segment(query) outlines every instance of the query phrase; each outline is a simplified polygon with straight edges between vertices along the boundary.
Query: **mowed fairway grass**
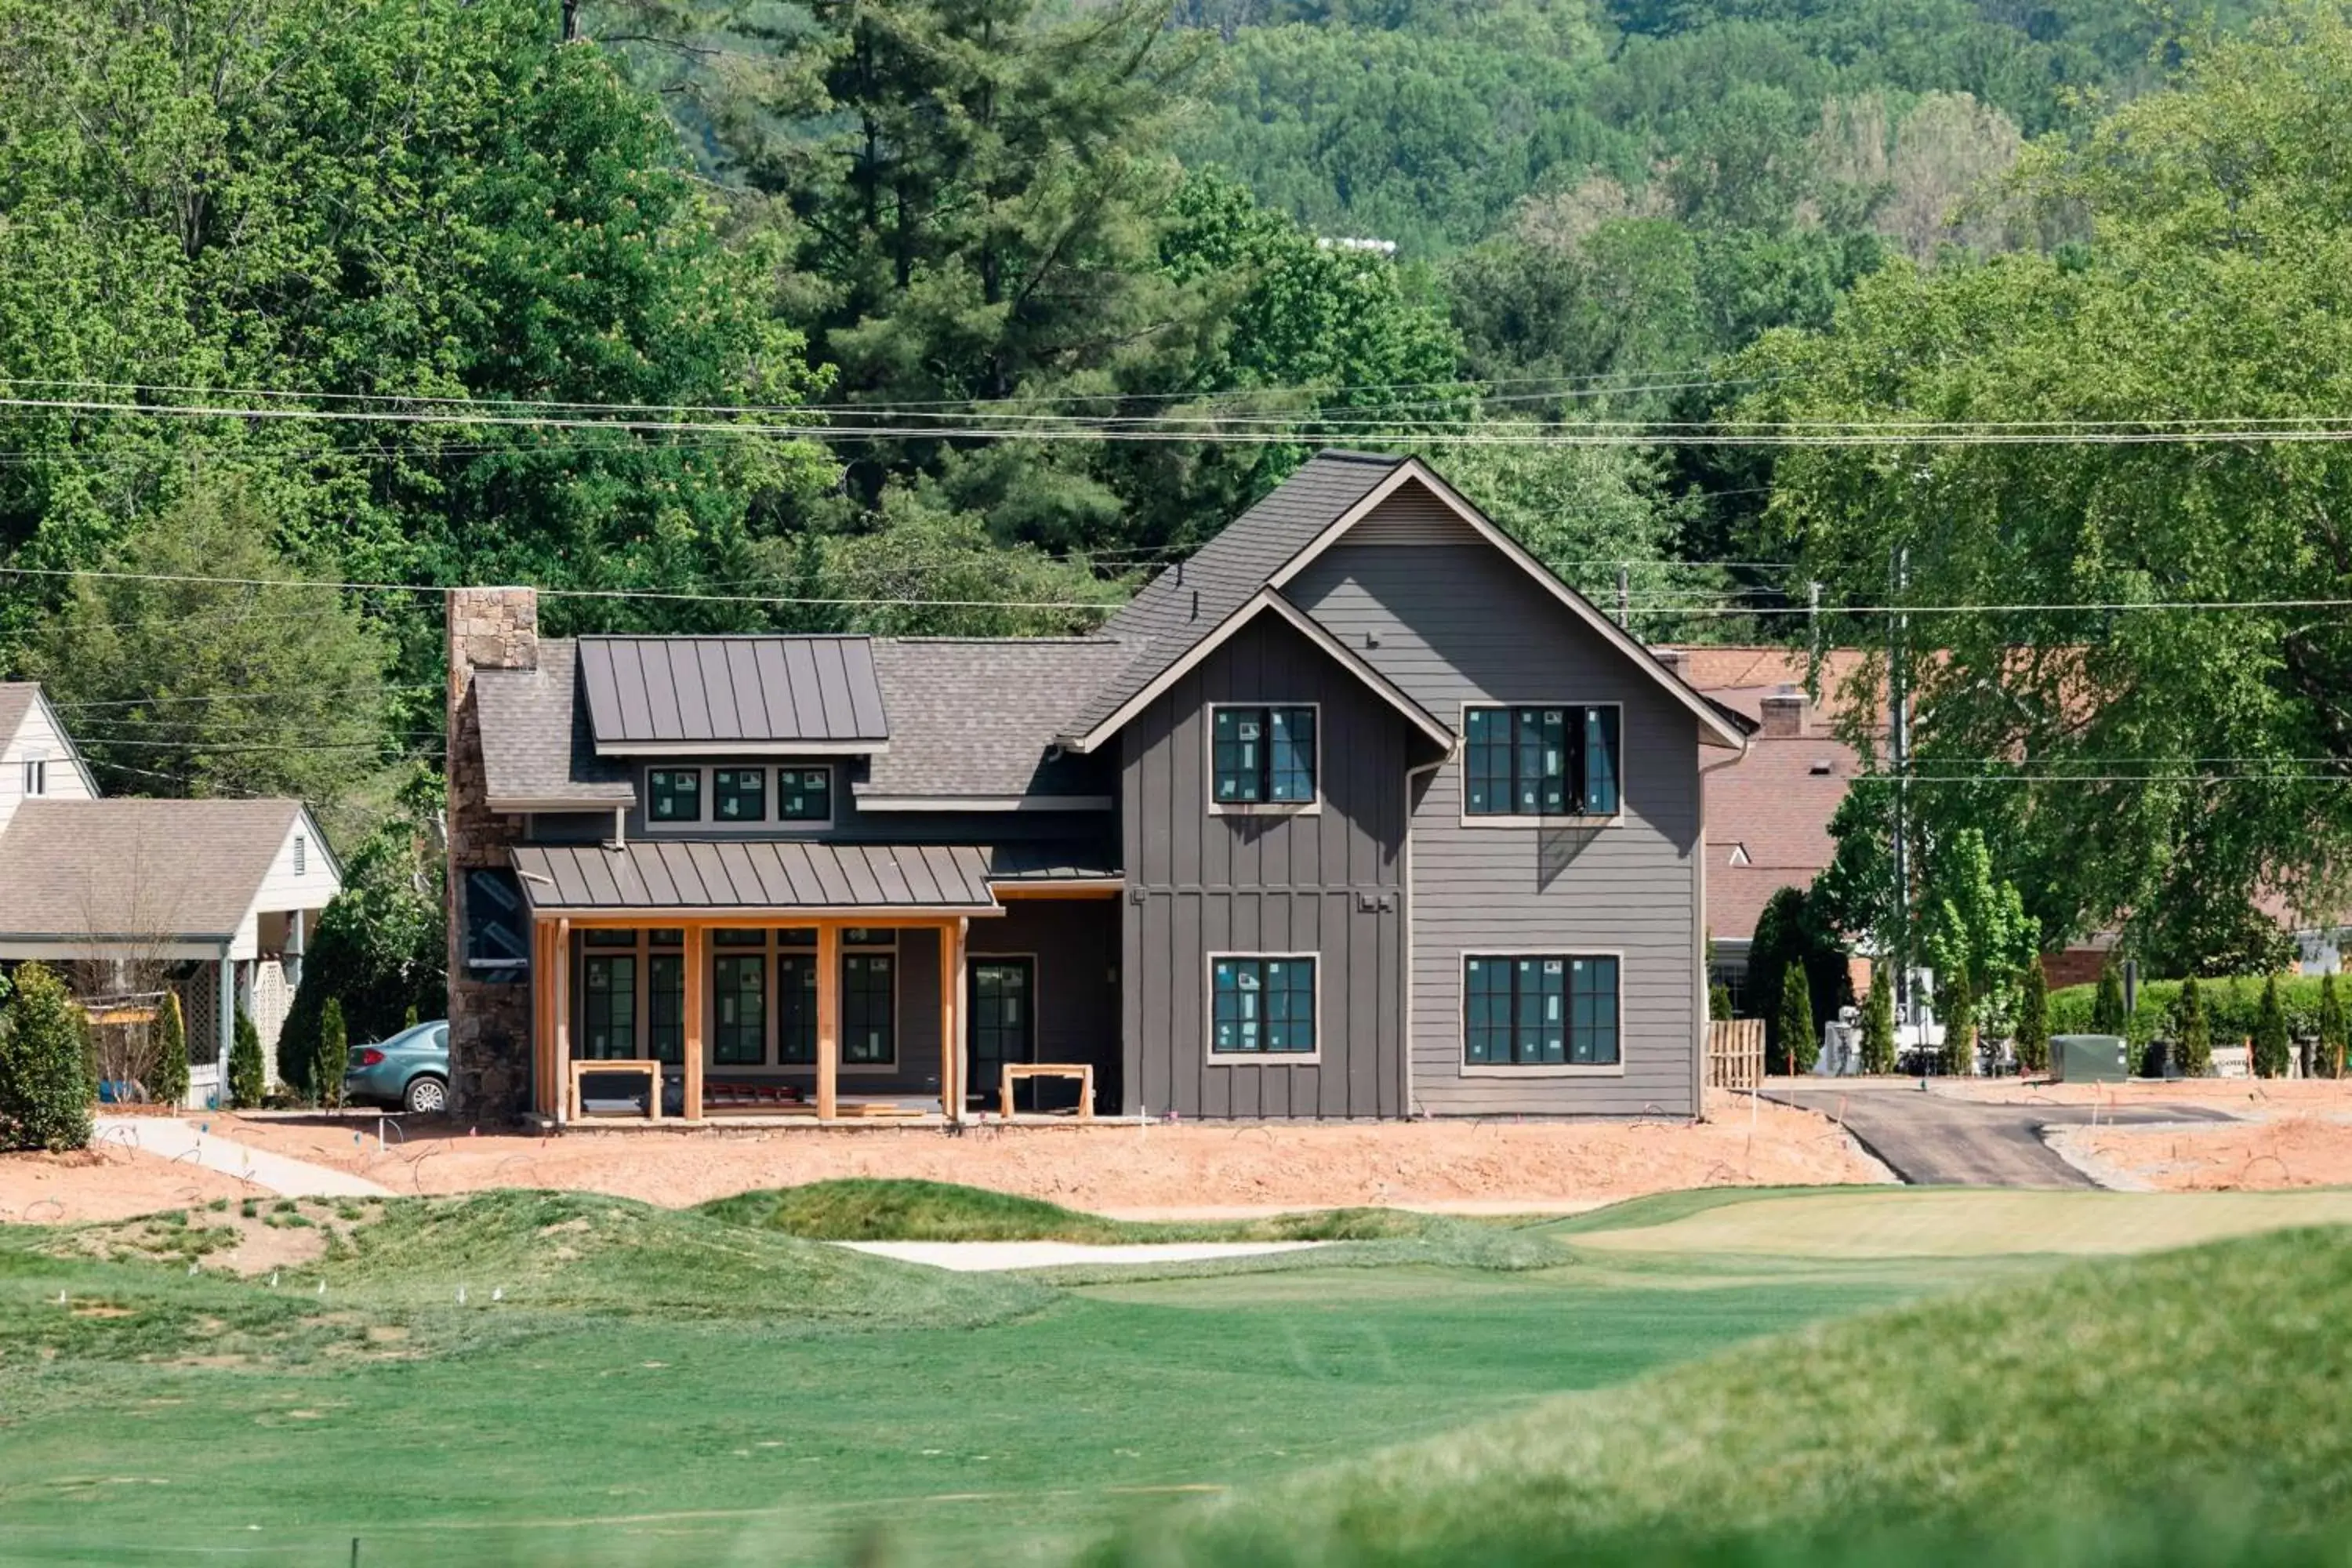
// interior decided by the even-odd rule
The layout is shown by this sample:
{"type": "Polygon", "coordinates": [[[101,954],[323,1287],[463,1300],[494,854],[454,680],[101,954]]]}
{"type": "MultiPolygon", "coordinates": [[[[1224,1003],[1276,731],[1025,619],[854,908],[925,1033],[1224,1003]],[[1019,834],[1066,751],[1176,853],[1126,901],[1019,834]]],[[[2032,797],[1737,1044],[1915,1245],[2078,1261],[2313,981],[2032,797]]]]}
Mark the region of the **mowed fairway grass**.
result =
{"type": "MultiPolygon", "coordinates": [[[[1236,1489],[1251,1493],[1390,1447],[1428,1439],[1721,1351],[1762,1377],[1780,1348],[1741,1341],[1969,1283],[2029,1284],[2065,1258],[2008,1209],[1971,1215],[1969,1195],[1888,1192],[1864,1201],[1906,1205],[1920,1231],[2013,1229],[2016,1245],[1943,1257],[1899,1243],[1824,1250],[1808,1205],[1853,1203],[1857,1194],[1700,1194],[1643,1201],[1571,1221],[1473,1224],[1390,1215],[1286,1224],[1289,1233],[1370,1237],[1261,1263],[961,1277],[871,1258],[785,1233],[794,1224],[903,1235],[1069,1231],[1067,1215],[959,1216],[951,1193],[740,1200],[688,1214],[583,1194],[524,1193],[259,1212],[243,1229],[333,1233],[326,1256],[244,1279],[219,1267],[236,1214],[204,1211],[117,1227],[0,1230],[0,1561],[345,1563],[356,1536],[364,1563],[985,1563],[1065,1560],[1106,1531],[1236,1489]]],[[[2307,1194],[2298,1207],[2239,1205],[2228,1230],[2312,1222],[2307,1194]]],[[[1233,1542],[1181,1535],[1218,1559],[1233,1542]]]]}

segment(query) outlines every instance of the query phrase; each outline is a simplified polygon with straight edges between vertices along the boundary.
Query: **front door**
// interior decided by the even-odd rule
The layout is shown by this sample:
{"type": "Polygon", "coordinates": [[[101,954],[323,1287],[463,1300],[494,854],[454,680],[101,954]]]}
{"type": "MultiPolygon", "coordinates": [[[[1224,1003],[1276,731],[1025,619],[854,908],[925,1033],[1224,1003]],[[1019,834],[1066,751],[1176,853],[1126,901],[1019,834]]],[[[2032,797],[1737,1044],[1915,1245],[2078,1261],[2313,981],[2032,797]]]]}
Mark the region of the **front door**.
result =
{"type": "MultiPolygon", "coordinates": [[[[971,1096],[988,1108],[1001,1104],[1002,1068],[1005,1063],[1035,1060],[1034,1001],[1034,961],[1030,958],[974,958],[969,963],[967,1005],[970,1026],[971,1096]]],[[[1032,1109],[1033,1082],[1024,1081],[1016,1088],[1016,1104],[1021,1110],[1032,1109]]]]}

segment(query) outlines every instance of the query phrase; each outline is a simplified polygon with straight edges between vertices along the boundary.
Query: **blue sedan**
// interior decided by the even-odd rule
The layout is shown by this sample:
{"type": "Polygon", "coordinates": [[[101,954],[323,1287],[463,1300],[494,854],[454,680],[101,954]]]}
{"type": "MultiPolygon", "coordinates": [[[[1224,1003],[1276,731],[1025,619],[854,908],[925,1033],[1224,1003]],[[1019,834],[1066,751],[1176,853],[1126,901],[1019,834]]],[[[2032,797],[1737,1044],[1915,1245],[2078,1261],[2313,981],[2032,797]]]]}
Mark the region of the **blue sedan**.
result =
{"type": "Polygon", "coordinates": [[[436,1114],[446,1110],[449,1061],[448,1026],[446,1019],[420,1023],[385,1040],[354,1050],[343,1082],[346,1102],[392,1105],[412,1112],[436,1114]]]}

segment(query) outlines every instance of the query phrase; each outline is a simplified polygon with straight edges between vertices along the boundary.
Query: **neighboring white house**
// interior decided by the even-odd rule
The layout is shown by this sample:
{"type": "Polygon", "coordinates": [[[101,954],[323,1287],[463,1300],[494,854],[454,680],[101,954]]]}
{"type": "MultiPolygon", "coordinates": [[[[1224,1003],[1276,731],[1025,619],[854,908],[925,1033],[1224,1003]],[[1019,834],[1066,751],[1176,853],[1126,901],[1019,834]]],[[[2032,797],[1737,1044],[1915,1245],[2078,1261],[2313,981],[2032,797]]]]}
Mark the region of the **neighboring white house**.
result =
{"type": "Polygon", "coordinates": [[[36,959],[68,971],[85,994],[126,988],[108,976],[155,976],[179,993],[188,1029],[192,1104],[215,1097],[238,1008],[254,1017],[272,1078],[286,1002],[298,984],[305,939],[326,903],[341,889],[341,869],[309,809],[298,800],[104,799],[38,686],[0,683],[0,965],[36,959]]]}

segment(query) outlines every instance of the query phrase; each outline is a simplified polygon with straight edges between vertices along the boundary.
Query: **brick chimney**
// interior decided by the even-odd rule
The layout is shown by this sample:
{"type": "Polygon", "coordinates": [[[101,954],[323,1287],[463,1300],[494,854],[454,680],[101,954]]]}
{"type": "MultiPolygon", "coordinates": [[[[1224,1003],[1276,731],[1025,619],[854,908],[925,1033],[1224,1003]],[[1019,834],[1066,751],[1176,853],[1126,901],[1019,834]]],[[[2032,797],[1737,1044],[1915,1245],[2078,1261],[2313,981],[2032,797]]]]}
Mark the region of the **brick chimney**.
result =
{"type": "Polygon", "coordinates": [[[1764,697],[1760,704],[1761,733],[1768,738],[1790,738],[1802,736],[1805,731],[1808,699],[1801,688],[1784,684],[1764,697]]]}
{"type": "Polygon", "coordinates": [[[1667,669],[1678,677],[1687,680],[1690,673],[1686,651],[1680,648],[1653,647],[1650,650],[1654,658],[1667,669]]]}
{"type": "Polygon", "coordinates": [[[521,836],[521,819],[489,812],[473,676],[478,669],[537,669],[539,648],[536,592],[530,587],[464,587],[446,594],[447,706],[446,804],[450,1095],[456,1114],[500,1123],[526,1108],[530,1086],[530,985],[516,972],[470,971],[466,964],[467,873],[510,868],[509,848],[521,836]]]}

